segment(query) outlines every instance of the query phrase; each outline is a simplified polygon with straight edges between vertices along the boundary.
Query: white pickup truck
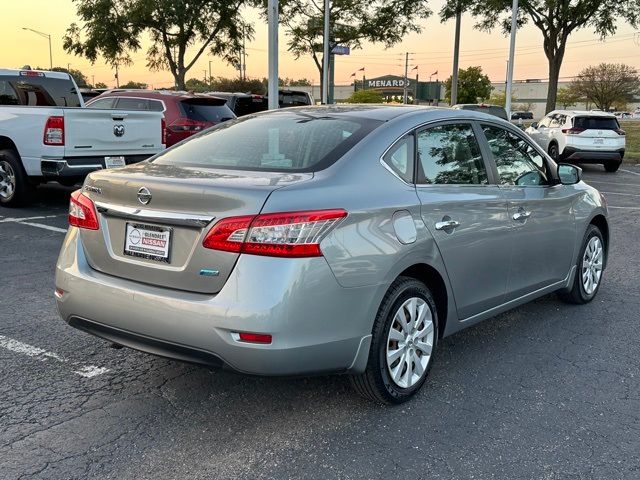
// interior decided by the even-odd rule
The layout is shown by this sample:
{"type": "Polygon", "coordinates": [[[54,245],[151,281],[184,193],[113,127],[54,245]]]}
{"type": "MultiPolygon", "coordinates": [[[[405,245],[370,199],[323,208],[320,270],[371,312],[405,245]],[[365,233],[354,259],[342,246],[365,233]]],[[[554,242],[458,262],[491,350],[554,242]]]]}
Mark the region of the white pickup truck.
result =
{"type": "Polygon", "coordinates": [[[67,73],[45,71],[0,69],[0,206],[16,206],[27,203],[33,199],[36,185],[53,180],[65,185],[73,185],[93,170],[123,166],[147,159],[165,148],[163,139],[164,119],[162,112],[105,110],[84,108],[84,103],[74,79],[67,73]]]}

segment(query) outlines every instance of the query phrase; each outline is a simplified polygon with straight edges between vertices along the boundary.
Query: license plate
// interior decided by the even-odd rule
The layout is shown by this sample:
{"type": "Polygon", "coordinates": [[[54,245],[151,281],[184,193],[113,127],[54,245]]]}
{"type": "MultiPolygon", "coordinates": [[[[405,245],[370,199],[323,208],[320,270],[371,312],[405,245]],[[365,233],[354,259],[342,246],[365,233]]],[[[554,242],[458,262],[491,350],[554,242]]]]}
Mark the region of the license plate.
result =
{"type": "Polygon", "coordinates": [[[604,139],[602,138],[595,138],[594,140],[594,144],[599,145],[604,144],[604,139]]]}
{"type": "Polygon", "coordinates": [[[124,254],[167,263],[169,262],[171,235],[171,228],[131,223],[126,223],[124,254]]]}
{"type": "Polygon", "coordinates": [[[125,157],[123,156],[106,156],[104,157],[105,163],[105,168],[109,169],[110,168],[114,168],[121,167],[125,166],[125,157]]]}

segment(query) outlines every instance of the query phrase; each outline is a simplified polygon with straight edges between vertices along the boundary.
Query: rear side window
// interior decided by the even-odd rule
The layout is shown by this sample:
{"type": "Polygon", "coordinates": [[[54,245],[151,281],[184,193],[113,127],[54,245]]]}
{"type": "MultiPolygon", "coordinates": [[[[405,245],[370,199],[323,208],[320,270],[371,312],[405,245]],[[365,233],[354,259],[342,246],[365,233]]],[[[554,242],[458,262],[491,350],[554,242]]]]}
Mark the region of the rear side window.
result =
{"type": "Polygon", "coordinates": [[[222,121],[235,118],[234,114],[224,101],[212,101],[205,99],[195,99],[193,100],[185,100],[179,102],[179,106],[182,116],[194,121],[203,122],[213,122],[218,123],[222,121]]]}
{"type": "Polygon", "coordinates": [[[0,104],[6,105],[10,105],[62,107],[80,107],[80,97],[71,79],[48,78],[44,76],[0,76],[0,104]]]}
{"type": "Polygon", "coordinates": [[[115,108],[125,110],[149,110],[149,100],[142,98],[118,97],[117,103],[115,108]]]}
{"type": "Polygon", "coordinates": [[[417,136],[418,167],[417,184],[488,184],[488,178],[477,140],[471,126],[467,124],[454,124],[434,127],[419,132],[417,136]]]}
{"type": "Polygon", "coordinates": [[[339,159],[382,122],[372,120],[326,115],[314,115],[304,111],[282,111],[226,122],[193,137],[179,148],[168,150],[153,161],[162,164],[174,164],[216,168],[260,171],[299,172],[311,172],[324,169],[339,159]]]}
{"type": "Polygon", "coordinates": [[[414,152],[414,139],[413,135],[408,135],[397,142],[385,155],[383,160],[388,167],[407,183],[413,183],[414,152]]]}
{"type": "Polygon", "coordinates": [[[620,128],[618,122],[616,118],[602,117],[595,117],[597,116],[590,117],[584,116],[582,117],[575,117],[573,120],[573,127],[588,130],[586,129],[603,130],[615,130],[620,128]]]}
{"type": "Polygon", "coordinates": [[[86,108],[99,109],[113,109],[116,99],[117,98],[111,97],[107,98],[102,98],[92,101],[86,108]]]}

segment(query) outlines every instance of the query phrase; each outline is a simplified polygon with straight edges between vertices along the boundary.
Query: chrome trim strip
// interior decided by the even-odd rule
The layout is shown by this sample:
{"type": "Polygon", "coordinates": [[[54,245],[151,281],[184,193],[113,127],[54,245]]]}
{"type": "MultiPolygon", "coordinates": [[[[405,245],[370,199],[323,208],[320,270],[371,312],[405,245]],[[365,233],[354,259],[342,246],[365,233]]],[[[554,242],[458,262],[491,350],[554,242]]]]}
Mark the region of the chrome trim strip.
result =
{"type": "Polygon", "coordinates": [[[165,212],[131,207],[117,206],[105,203],[95,202],[96,207],[98,212],[107,216],[138,221],[146,221],[156,223],[194,227],[204,227],[211,223],[215,218],[214,216],[199,215],[176,212],[165,212]]]}

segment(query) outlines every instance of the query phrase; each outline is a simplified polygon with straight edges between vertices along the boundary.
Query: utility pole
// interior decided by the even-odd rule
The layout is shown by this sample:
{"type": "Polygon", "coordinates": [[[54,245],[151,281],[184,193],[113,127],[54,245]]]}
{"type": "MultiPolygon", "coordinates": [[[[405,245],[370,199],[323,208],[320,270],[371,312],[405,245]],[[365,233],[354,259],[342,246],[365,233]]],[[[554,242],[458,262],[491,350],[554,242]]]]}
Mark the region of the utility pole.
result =
{"type": "Polygon", "coordinates": [[[212,83],[212,70],[211,66],[212,62],[213,61],[209,60],[209,86],[211,89],[212,83]]]}
{"type": "Polygon", "coordinates": [[[95,88],[95,75],[92,75],[92,87],[95,88]]]}
{"type": "Polygon", "coordinates": [[[278,81],[279,77],[278,72],[278,18],[279,14],[278,9],[278,0],[268,0],[268,74],[269,78],[268,83],[268,109],[277,109],[279,106],[278,81]]]}
{"type": "Polygon", "coordinates": [[[454,105],[457,103],[458,91],[458,67],[460,48],[460,38],[461,16],[461,10],[459,7],[456,14],[455,36],[454,45],[453,72],[452,73],[451,94],[450,105],[454,105]]]}
{"type": "Polygon", "coordinates": [[[242,66],[243,64],[242,71],[242,78],[245,82],[246,80],[246,55],[245,34],[245,28],[243,24],[243,30],[242,51],[242,66]]]}
{"type": "Polygon", "coordinates": [[[118,63],[115,63],[115,68],[116,72],[115,74],[116,84],[116,88],[119,88],[119,76],[118,67],[118,63]]]}
{"type": "Polygon", "coordinates": [[[204,75],[204,82],[206,85],[207,81],[207,70],[205,69],[203,69],[204,75]]]}
{"type": "Polygon", "coordinates": [[[322,104],[328,104],[329,86],[329,71],[330,41],[330,0],[324,0],[324,13],[323,44],[323,62],[322,95],[322,104]]]}
{"type": "Polygon", "coordinates": [[[406,52],[405,57],[405,70],[404,77],[403,98],[403,104],[407,105],[408,101],[408,70],[409,52],[406,52]]]}
{"type": "Polygon", "coordinates": [[[505,109],[507,113],[507,118],[511,119],[511,98],[512,94],[513,72],[514,62],[515,44],[517,28],[518,6],[518,0],[513,0],[510,39],[510,46],[506,90],[506,98],[505,109]]]}

